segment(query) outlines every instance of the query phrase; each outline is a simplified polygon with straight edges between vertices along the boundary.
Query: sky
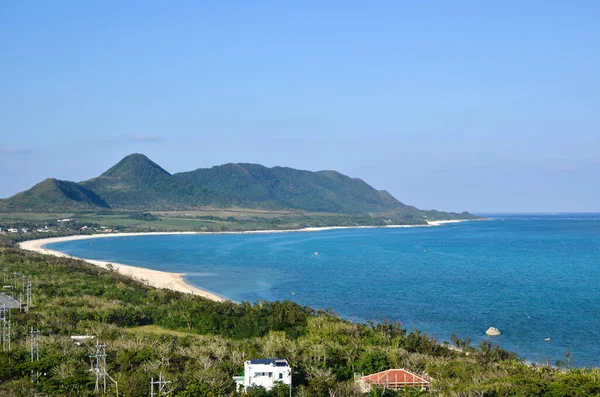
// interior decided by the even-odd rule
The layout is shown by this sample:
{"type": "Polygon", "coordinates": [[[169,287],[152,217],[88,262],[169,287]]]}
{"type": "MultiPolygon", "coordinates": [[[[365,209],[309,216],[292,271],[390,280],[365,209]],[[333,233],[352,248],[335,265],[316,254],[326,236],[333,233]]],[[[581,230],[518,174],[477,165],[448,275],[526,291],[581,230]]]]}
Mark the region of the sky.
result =
{"type": "Polygon", "coordinates": [[[8,197],[48,177],[77,181],[96,177],[129,153],[143,153],[172,173],[238,161],[313,170],[333,169],[388,191],[401,201],[425,209],[481,212],[600,212],[600,2],[544,0],[490,2],[472,1],[207,1],[64,1],[56,2],[6,0],[0,2],[0,197],[8,197]]]}

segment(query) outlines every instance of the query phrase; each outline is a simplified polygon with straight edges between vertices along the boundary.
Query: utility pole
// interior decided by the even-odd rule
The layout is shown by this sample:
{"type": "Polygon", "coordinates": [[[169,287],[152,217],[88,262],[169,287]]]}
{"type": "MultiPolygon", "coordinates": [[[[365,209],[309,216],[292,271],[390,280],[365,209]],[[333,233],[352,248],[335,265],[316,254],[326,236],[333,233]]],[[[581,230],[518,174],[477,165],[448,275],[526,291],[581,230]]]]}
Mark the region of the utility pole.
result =
{"type": "Polygon", "coordinates": [[[5,319],[3,326],[3,350],[4,352],[11,351],[11,320],[6,321],[5,319]]]}
{"type": "MultiPolygon", "coordinates": [[[[40,335],[40,331],[31,326],[30,332],[31,334],[31,343],[30,348],[31,360],[32,364],[35,361],[39,361],[39,355],[40,335]]],[[[37,383],[39,380],[39,376],[40,374],[38,370],[34,376],[34,371],[32,368],[31,373],[31,379],[32,383],[37,383]]]]}
{"type": "Polygon", "coordinates": [[[107,344],[100,344],[96,340],[95,353],[89,357],[93,360],[93,365],[94,365],[92,370],[95,374],[96,378],[95,389],[96,393],[100,391],[100,384],[102,379],[103,388],[103,392],[106,393],[106,350],[107,344]]]}
{"type": "Polygon", "coordinates": [[[13,272],[12,275],[13,276],[11,286],[12,284],[12,288],[14,291],[17,287],[17,277],[18,273],[17,272],[13,272]]]}
{"type": "Polygon", "coordinates": [[[150,396],[152,397],[156,397],[160,396],[163,392],[166,386],[172,382],[170,381],[163,380],[162,375],[162,371],[159,376],[159,380],[155,381],[154,382],[154,378],[151,378],[151,392],[150,396]],[[154,385],[157,385],[157,390],[155,393],[155,389],[154,385]]]}
{"type": "Polygon", "coordinates": [[[40,331],[31,326],[31,345],[30,349],[31,355],[31,362],[38,361],[39,361],[39,353],[40,335],[40,331]]]}
{"type": "Polygon", "coordinates": [[[93,366],[91,370],[95,373],[96,379],[95,388],[95,392],[98,393],[100,392],[100,385],[102,384],[103,393],[106,394],[107,386],[107,378],[111,380],[115,384],[116,392],[116,396],[118,397],[118,382],[114,379],[107,373],[106,366],[106,352],[107,344],[99,344],[97,339],[94,354],[90,355],[92,362],[93,366]]]}
{"type": "Polygon", "coordinates": [[[31,280],[29,280],[27,281],[26,292],[26,296],[27,304],[26,302],[25,312],[28,312],[32,305],[32,285],[31,280]]]}
{"type": "Polygon", "coordinates": [[[2,341],[2,348],[3,352],[11,351],[11,322],[9,318],[10,313],[10,309],[3,304],[0,304],[0,321],[2,324],[2,335],[1,333],[2,341]]]}

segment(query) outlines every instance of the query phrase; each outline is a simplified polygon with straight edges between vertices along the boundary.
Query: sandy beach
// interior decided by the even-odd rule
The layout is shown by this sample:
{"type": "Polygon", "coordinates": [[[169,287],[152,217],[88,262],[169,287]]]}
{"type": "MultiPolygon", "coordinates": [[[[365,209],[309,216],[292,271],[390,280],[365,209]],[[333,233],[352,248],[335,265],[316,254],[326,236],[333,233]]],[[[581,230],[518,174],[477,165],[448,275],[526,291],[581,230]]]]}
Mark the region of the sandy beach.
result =
{"type": "Polygon", "coordinates": [[[42,254],[52,255],[60,257],[82,260],[99,267],[106,269],[112,268],[115,271],[151,286],[158,288],[165,289],[164,288],[200,296],[215,301],[224,301],[224,299],[214,294],[191,285],[185,282],[183,278],[184,274],[174,273],[155,270],[122,264],[74,257],[61,252],[44,248],[45,245],[57,242],[107,237],[119,237],[154,234],[167,234],[165,233],[120,233],[118,234],[106,234],[88,235],[70,236],[27,241],[19,244],[20,248],[42,254]]]}
{"type": "MultiPolygon", "coordinates": [[[[334,227],[315,227],[291,230],[265,230],[234,232],[152,232],[130,233],[115,233],[67,236],[26,241],[19,244],[21,249],[43,254],[86,261],[91,264],[106,269],[111,268],[119,273],[157,288],[164,288],[200,296],[215,301],[224,301],[224,299],[215,294],[201,289],[187,283],[183,278],[184,274],[160,271],[117,263],[74,257],[58,251],[46,249],[46,245],[59,242],[100,238],[107,237],[125,237],[149,235],[222,234],[250,234],[296,232],[312,232],[330,230],[357,228],[376,228],[380,226],[360,226],[356,227],[340,226],[334,227]]],[[[390,225],[385,227],[396,228],[439,226],[445,224],[462,222],[467,220],[449,220],[445,221],[428,221],[428,225],[390,225]]]]}
{"type": "Polygon", "coordinates": [[[440,226],[445,224],[458,223],[463,222],[470,221],[472,220],[441,220],[437,221],[427,221],[429,227],[430,226],[440,226]]]}

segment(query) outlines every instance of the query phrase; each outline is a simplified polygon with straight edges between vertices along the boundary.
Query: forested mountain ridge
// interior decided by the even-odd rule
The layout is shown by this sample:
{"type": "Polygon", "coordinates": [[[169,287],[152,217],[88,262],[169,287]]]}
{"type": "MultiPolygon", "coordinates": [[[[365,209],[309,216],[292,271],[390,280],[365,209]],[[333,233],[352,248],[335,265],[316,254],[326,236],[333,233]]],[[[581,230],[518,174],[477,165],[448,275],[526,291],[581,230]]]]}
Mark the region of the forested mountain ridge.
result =
{"type": "Polygon", "coordinates": [[[92,191],[74,182],[58,180],[53,178],[48,178],[26,191],[17,194],[9,199],[4,200],[0,200],[0,210],[9,211],[34,211],[42,208],[48,212],[77,211],[96,209],[109,208],[109,206],[102,198],[92,191]]]}
{"type": "Polygon", "coordinates": [[[360,179],[350,177],[331,170],[314,172],[283,167],[266,167],[258,164],[232,163],[186,172],[171,174],[142,154],[133,154],[126,157],[98,177],[78,183],[54,180],[56,185],[65,186],[49,195],[40,183],[27,191],[0,201],[0,210],[41,211],[55,210],[59,211],[109,208],[123,210],[186,210],[203,207],[228,208],[232,207],[271,210],[290,210],[342,214],[389,214],[391,218],[401,218],[413,223],[421,223],[426,219],[442,219],[471,218],[472,215],[419,210],[415,207],[403,204],[386,191],[376,189],[360,179]]]}

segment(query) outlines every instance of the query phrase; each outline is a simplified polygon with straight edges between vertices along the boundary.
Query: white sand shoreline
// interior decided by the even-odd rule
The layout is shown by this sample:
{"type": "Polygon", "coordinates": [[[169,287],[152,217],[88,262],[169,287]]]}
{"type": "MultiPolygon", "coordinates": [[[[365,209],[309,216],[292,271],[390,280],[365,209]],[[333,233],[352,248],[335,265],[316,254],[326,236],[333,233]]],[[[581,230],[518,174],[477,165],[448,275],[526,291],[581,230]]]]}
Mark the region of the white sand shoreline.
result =
{"type": "Polygon", "coordinates": [[[184,279],[185,274],[168,272],[111,262],[74,257],[58,251],[46,249],[46,245],[59,242],[114,237],[126,237],[150,235],[199,235],[222,234],[252,234],[298,232],[311,232],[329,230],[366,228],[398,228],[440,226],[444,224],[462,222],[470,220],[449,220],[445,221],[428,221],[428,225],[402,225],[374,226],[348,226],[314,227],[301,229],[283,230],[264,230],[233,232],[151,232],[129,233],[114,233],[68,236],[31,240],[19,243],[21,249],[43,254],[86,261],[91,264],[106,269],[111,268],[119,273],[160,289],[168,289],[200,296],[218,302],[225,301],[225,299],[215,294],[187,283],[184,279]]]}
{"type": "Polygon", "coordinates": [[[134,266],[111,262],[76,257],[57,251],[44,248],[45,245],[59,242],[107,237],[123,237],[136,234],[123,233],[121,234],[106,234],[69,236],[26,241],[19,244],[20,248],[26,250],[53,256],[81,260],[96,266],[106,269],[111,269],[121,274],[148,285],[161,289],[168,289],[200,296],[217,302],[226,301],[222,297],[189,284],[182,277],[186,274],[167,272],[134,266]]]}

